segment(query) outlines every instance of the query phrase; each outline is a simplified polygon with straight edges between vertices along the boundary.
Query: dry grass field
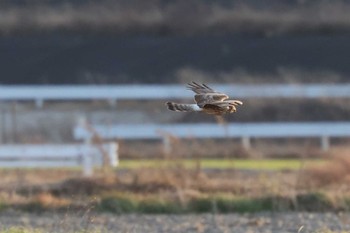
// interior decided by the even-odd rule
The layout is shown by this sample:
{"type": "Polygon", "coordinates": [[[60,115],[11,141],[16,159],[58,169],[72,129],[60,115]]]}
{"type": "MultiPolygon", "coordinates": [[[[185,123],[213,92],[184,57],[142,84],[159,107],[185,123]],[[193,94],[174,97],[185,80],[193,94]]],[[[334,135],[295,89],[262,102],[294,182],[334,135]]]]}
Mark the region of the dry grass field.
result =
{"type": "Polygon", "coordinates": [[[79,170],[0,170],[2,180],[0,190],[1,209],[0,214],[0,232],[159,232],[290,232],[338,233],[350,231],[348,211],[350,207],[350,160],[348,156],[348,148],[337,148],[332,151],[322,163],[304,162],[299,169],[240,169],[234,166],[227,168],[208,168],[198,160],[197,166],[189,166],[181,160],[171,160],[158,166],[142,166],[131,168],[121,167],[116,170],[99,170],[93,178],[82,178],[79,170]]]}
{"type": "Polygon", "coordinates": [[[31,211],[81,209],[92,208],[97,211],[120,213],[157,213],[244,212],[275,211],[342,211],[350,209],[350,161],[347,148],[336,148],[330,153],[329,158],[322,160],[300,160],[297,166],[296,160],[253,160],[245,162],[238,160],[228,166],[224,166],[216,160],[193,160],[190,165],[187,160],[175,159],[167,159],[165,163],[146,164],[138,166],[122,165],[116,170],[103,169],[96,171],[96,176],[89,178],[81,177],[80,170],[44,170],[31,169],[25,170],[1,170],[0,201],[2,209],[12,208],[31,211]],[[260,167],[255,163],[261,163],[260,167]]]}

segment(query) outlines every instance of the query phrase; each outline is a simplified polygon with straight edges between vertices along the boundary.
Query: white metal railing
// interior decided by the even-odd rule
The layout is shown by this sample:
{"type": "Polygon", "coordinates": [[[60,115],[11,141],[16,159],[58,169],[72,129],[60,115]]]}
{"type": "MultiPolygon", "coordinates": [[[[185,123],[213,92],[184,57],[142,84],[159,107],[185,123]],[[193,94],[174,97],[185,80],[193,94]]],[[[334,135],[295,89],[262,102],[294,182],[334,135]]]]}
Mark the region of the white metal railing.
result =
{"type": "Polygon", "coordinates": [[[73,133],[76,140],[82,140],[93,137],[95,132],[100,137],[106,139],[113,139],[117,138],[126,139],[166,139],[165,135],[170,135],[181,138],[241,138],[245,147],[250,147],[250,138],[267,138],[300,137],[320,137],[322,149],[326,151],[329,147],[329,137],[350,137],[350,122],[290,122],[268,123],[264,123],[233,123],[225,125],[212,124],[208,123],[190,124],[142,124],[138,125],[134,124],[126,125],[92,125],[93,131],[87,129],[81,125],[76,126],[73,133]]]}
{"type": "Polygon", "coordinates": [[[52,144],[20,144],[0,145],[0,167],[11,168],[41,168],[64,167],[82,167],[84,176],[88,176],[92,175],[93,167],[102,165],[104,156],[108,156],[109,164],[112,166],[117,166],[118,162],[117,151],[118,145],[114,143],[107,143],[109,144],[104,144],[99,147],[95,147],[88,144],[64,144],[60,145],[52,144]]]}
{"type": "MultiPolygon", "coordinates": [[[[0,85],[0,100],[33,100],[39,103],[48,100],[97,100],[95,99],[110,100],[137,99],[180,99],[193,97],[193,93],[187,90],[184,85],[177,84],[175,85],[15,85],[11,86],[7,85],[0,85]]],[[[346,98],[350,97],[350,83],[343,84],[261,84],[257,85],[241,84],[209,84],[215,89],[235,98],[274,98],[278,97],[283,98],[320,98],[324,97],[335,98],[346,98]]]]}

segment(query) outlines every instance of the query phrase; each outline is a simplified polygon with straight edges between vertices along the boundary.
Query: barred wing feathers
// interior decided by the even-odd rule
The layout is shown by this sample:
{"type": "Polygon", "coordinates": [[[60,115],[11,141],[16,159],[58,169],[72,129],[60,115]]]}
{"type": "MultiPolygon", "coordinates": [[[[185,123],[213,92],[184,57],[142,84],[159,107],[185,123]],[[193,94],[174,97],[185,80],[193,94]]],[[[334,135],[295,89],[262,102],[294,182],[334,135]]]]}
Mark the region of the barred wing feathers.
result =
{"type": "Polygon", "coordinates": [[[229,98],[229,96],[223,93],[219,92],[216,91],[204,84],[201,85],[195,82],[193,82],[188,84],[188,89],[189,89],[196,93],[196,96],[195,94],[194,98],[199,107],[203,107],[207,104],[220,101],[223,101],[229,98]]]}
{"type": "Polygon", "coordinates": [[[194,97],[196,104],[190,104],[167,102],[166,104],[169,110],[175,111],[188,112],[204,112],[208,114],[221,115],[228,113],[232,113],[236,112],[236,106],[244,104],[239,100],[228,100],[229,96],[223,93],[216,91],[205,84],[200,84],[193,82],[188,84],[187,88],[191,90],[195,93],[194,97]]]}

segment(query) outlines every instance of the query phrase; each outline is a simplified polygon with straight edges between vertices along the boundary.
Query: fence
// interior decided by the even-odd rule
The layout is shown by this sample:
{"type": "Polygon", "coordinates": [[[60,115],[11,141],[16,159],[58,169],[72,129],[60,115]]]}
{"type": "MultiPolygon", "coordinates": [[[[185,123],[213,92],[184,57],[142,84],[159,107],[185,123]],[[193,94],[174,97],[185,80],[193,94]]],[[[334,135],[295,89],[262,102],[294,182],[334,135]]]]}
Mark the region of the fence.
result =
{"type": "Polygon", "coordinates": [[[101,145],[101,147],[94,147],[88,144],[70,144],[56,145],[52,144],[36,145],[29,144],[21,145],[16,144],[12,145],[1,145],[0,150],[0,167],[11,168],[34,168],[41,167],[39,168],[58,167],[82,167],[84,176],[88,176],[92,175],[94,166],[102,166],[104,157],[107,156],[110,166],[117,166],[118,162],[117,152],[118,146],[115,142],[101,145]]]}
{"type": "MultiPolygon", "coordinates": [[[[326,151],[330,145],[330,137],[350,137],[350,122],[320,122],[315,123],[246,123],[229,124],[224,127],[216,124],[185,124],[163,125],[92,125],[96,133],[104,139],[111,138],[138,139],[156,138],[164,140],[165,147],[169,147],[169,139],[163,135],[165,133],[182,138],[190,137],[205,138],[241,138],[244,147],[250,147],[250,139],[256,137],[264,138],[285,137],[321,137],[321,146],[326,151]]],[[[176,99],[193,98],[193,93],[185,89],[183,85],[86,85],[80,85],[70,86],[66,85],[14,86],[4,86],[0,87],[0,101],[36,101],[37,106],[41,107],[44,101],[53,100],[107,100],[114,104],[116,100],[156,99],[176,99]]],[[[40,166],[83,166],[85,175],[92,173],[92,165],[86,166],[89,162],[89,156],[85,156],[88,151],[87,147],[71,149],[65,145],[56,146],[50,145],[31,146],[27,145],[1,145],[0,150],[0,166],[5,167],[17,166],[21,167],[40,166]],[[71,162],[67,161],[67,156],[71,158],[71,162]]],[[[213,88],[236,98],[350,98],[350,84],[310,84],[296,85],[274,84],[252,85],[230,84],[220,85],[212,84],[213,88]]],[[[74,130],[75,139],[91,139],[93,133],[78,125],[74,130]]],[[[116,153],[113,159],[117,161],[116,153]]]]}
{"type": "MultiPolygon", "coordinates": [[[[41,108],[43,101],[50,100],[107,100],[113,103],[118,100],[153,99],[175,99],[192,98],[193,94],[189,91],[185,89],[184,85],[22,85],[8,86],[2,85],[0,88],[0,101],[17,100],[36,101],[37,106],[41,108]]],[[[330,98],[350,98],[350,84],[305,84],[299,85],[293,84],[289,85],[283,84],[263,84],[259,85],[231,84],[219,85],[215,84],[211,85],[216,90],[227,93],[230,96],[237,98],[319,98],[327,97],[330,98]]]]}
{"type": "Polygon", "coordinates": [[[92,125],[94,132],[85,128],[81,125],[75,126],[73,133],[76,140],[85,140],[94,136],[94,133],[100,137],[106,139],[113,139],[117,138],[133,140],[138,139],[163,139],[166,151],[169,144],[168,138],[163,135],[171,135],[180,138],[242,138],[243,147],[250,148],[250,138],[281,138],[296,137],[300,138],[307,137],[319,137],[321,140],[321,146],[323,150],[328,150],[330,146],[330,137],[350,137],[350,122],[319,122],[315,123],[309,122],[300,122],[294,123],[288,122],[280,123],[233,123],[225,125],[211,124],[176,124],[162,125],[152,124],[130,125],[92,125]]]}

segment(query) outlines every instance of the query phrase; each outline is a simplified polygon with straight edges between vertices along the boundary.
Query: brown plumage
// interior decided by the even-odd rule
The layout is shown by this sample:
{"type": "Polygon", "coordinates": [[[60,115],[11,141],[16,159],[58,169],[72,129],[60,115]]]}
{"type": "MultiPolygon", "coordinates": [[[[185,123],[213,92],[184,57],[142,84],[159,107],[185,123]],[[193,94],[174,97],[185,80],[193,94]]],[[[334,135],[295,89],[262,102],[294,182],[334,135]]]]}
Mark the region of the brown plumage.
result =
{"type": "Polygon", "coordinates": [[[228,100],[229,96],[223,93],[218,92],[214,90],[205,84],[200,84],[193,82],[188,84],[187,88],[196,93],[194,97],[196,104],[182,104],[170,102],[166,103],[169,110],[176,111],[203,112],[209,114],[213,114],[219,116],[228,113],[233,113],[237,111],[236,106],[244,104],[239,100],[228,100]]]}

